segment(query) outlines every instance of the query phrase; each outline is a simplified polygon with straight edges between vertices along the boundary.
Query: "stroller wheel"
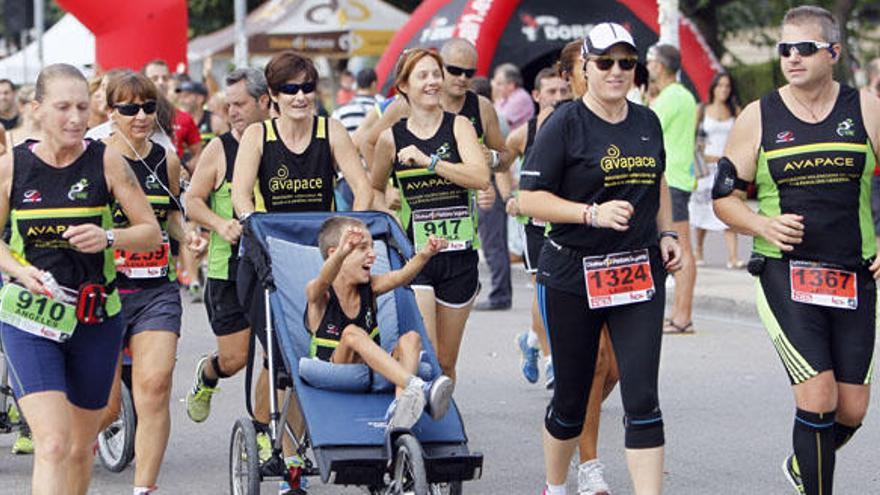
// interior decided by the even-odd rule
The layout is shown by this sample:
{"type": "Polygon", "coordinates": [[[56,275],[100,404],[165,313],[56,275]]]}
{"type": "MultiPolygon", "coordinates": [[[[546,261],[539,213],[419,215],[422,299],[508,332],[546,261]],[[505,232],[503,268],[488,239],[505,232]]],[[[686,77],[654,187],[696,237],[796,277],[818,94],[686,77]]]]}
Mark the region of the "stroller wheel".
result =
{"type": "Polygon", "coordinates": [[[395,442],[395,453],[392,482],[387,493],[397,495],[429,495],[429,490],[421,445],[416,438],[409,434],[402,434],[395,442]]]}
{"type": "Polygon", "coordinates": [[[118,417],[105,429],[98,434],[98,456],[102,465],[111,472],[120,472],[125,469],[134,457],[134,449],[136,425],[137,421],[130,389],[123,383],[121,389],[121,407],[118,417]]]}
{"type": "Polygon", "coordinates": [[[233,428],[230,444],[230,461],[229,465],[230,481],[230,493],[234,495],[259,495],[261,479],[260,470],[260,463],[255,428],[250,418],[238,418],[233,428]]]}

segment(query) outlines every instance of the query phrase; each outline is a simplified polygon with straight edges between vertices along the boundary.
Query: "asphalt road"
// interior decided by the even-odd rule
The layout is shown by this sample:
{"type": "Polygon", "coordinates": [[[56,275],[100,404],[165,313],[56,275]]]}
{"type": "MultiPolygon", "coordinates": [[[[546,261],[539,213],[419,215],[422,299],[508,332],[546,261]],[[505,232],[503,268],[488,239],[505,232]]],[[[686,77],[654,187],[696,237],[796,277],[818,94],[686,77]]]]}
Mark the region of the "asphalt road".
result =
{"type": "MultiPolygon", "coordinates": [[[[789,451],[794,406],[786,377],[763,328],[755,321],[737,319],[737,315],[702,314],[697,307],[696,335],[667,337],[664,342],[661,369],[661,405],[666,426],[666,493],[677,495],[791,494],[778,466],[789,451]]],[[[519,359],[513,344],[514,336],[526,328],[532,288],[518,266],[515,272],[515,305],[512,311],[473,314],[468,324],[460,364],[456,399],[464,417],[472,449],[485,453],[483,479],[465,485],[466,494],[538,494],[544,478],[540,437],[542,416],[551,394],[540,385],[528,385],[519,373],[519,359]]],[[[236,418],[244,413],[242,378],[223,381],[210,419],[196,426],[186,418],[183,401],[198,357],[214,348],[203,305],[187,303],[172,402],[172,435],[159,483],[161,494],[219,494],[228,492],[228,451],[230,431],[236,418]]],[[[880,431],[873,412],[862,429],[837,457],[836,493],[861,495],[880,494],[880,458],[876,455],[880,431]]],[[[606,467],[606,477],[615,495],[632,494],[623,453],[622,407],[616,390],[603,407],[599,454],[606,467]]],[[[4,434],[0,440],[0,494],[28,493],[31,458],[8,455],[12,437],[4,434]]],[[[106,471],[96,462],[91,494],[131,494],[132,467],[117,475],[106,471]]],[[[310,494],[363,493],[353,488],[313,486],[310,494]]],[[[275,493],[273,485],[264,483],[264,493],[275,493]]],[[[717,252],[714,241],[710,240],[706,252],[717,252]]],[[[871,407],[875,412],[880,404],[875,395],[871,407]]],[[[571,476],[570,493],[575,493],[575,476],[571,476]]]]}

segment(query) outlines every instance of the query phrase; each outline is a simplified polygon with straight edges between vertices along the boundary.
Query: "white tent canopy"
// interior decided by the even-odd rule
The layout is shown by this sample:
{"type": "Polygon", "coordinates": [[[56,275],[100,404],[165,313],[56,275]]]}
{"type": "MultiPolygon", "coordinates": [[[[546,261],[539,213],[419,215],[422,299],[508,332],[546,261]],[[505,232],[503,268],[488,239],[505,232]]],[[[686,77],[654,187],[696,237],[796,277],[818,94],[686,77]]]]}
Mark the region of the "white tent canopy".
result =
{"type": "MultiPolygon", "coordinates": [[[[44,63],[47,65],[55,63],[67,63],[73,65],[86,72],[91,72],[95,62],[95,39],[93,34],[72,15],[68,14],[63,17],[44,33],[43,40],[44,63]]],[[[40,70],[37,43],[33,42],[24,49],[0,60],[0,78],[7,78],[18,83],[34,83],[40,70]]]]}

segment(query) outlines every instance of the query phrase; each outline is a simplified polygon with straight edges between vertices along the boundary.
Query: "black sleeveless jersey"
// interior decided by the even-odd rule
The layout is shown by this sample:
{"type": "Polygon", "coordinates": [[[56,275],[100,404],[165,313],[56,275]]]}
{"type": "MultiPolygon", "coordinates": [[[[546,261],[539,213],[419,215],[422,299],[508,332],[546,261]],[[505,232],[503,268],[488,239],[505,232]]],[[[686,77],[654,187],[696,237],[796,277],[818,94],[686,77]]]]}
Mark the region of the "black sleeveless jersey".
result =
{"type": "MultiPolygon", "coordinates": [[[[136,177],[139,185],[144,192],[160,226],[164,238],[168,239],[168,216],[171,211],[179,211],[178,198],[172,198],[167,189],[169,185],[169,178],[167,166],[167,153],[166,148],[152,141],[151,149],[143,161],[125,156],[126,161],[136,177]]],[[[176,272],[174,262],[169,255],[168,278],[131,279],[121,272],[118,275],[118,284],[122,289],[151,287],[165,283],[169,280],[176,280],[176,272]]],[[[113,215],[114,226],[124,228],[129,226],[129,221],[118,202],[114,202],[113,215]]]]}
{"type": "MultiPolygon", "coordinates": [[[[211,192],[209,202],[212,211],[220,217],[226,219],[233,219],[233,207],[231,197],[231,187],[235,161],[239,144],[230,131],[219,136],[224,151],[225,161],[225,170],[224,179],[220,186],[211,192]]],[[[208,259],[208,277],[221,280],[232,280],[237,272],[238,254],[238,243],[232,245],[216,232],[211,231],[209,244],[208,259]]]]}
{"type": "MultiPolygon", "coordinates": [[[[411,219],[414,210],[430,210],[464,206],[472,209],[471,195],[470,191],[426,169],[401,163],[395,160],[393,172],[400,189],[402,198],[399,216],[411,239],[413,235],[411,219]]],[[[408,146],[414,145],[426,155],[437,154],[442,160],[452,163],[461,163],[454,131],[455,114],[444,112],[441,124],[434,136],[426,140],[420,139],[407,129],[407,119],[403,119],[393,125],[392,130],[395,146],[395,155],[408,146]]]]}
{"type": "Polygon", "coordinates": [[[466,91],[464,104],[458,114],[468,118],[473,125],[476,131],[478,139],[482,142],[484,138],[484,131],[481,117],[479,100],[479,96],[475,93],[471,91],[466,91]]]}
{"type": "MultiPolygon", "coordinates": [[[[331,284],[329,291],[329,299],[324,315],[318,328],[313,331],[310,352],[311,356],[325,361],[329,361],[341,338],[343,330],[349,325],[354,325],[366,331],[372,338],[377,345],[381,345],[377,317],[377,309],[371,283],[359,284],[357,289],[360,300],[360,308],[358,314],[353,318],[348,317],[342,309],[337,295],[331,284]]],[[[308,309],[306,309],[305,318],[307,319],[308,309]]],[[[308,321],[305,325],[308,329],[308,321]]]]}
{"type": "MultiPolygon", "coordinates": [[[[107,186],[104,170],[105,145],[97,141],[85,140],[83,153],[71,164],[62,168],[53,167],[41,160],[31,149],[38,142],[29,140],[13,148],[13,176],[10,194],[11,250],[18,257],[42,270],[49,271],[60,285],[77,290],[84,282],[114,285],[116,274],[112,251],[108,249],[91,255],[74,250],[63,234],[70,226],[93,224],[106,230],[113,227],[111,212],[112,197],[107,186]]],[[[118,312],[118,296],[114,296],[107,304],[108,314],[118,312]]]]}
{"type": "Polygon", "coordinates": [[[537,130],[537,115],[528,120],[527,125],[527,137],[524,149],[524,156],[534,142],[535,137],[537,130]]]}
{"type": "Polygon", "coordinates": [[[255,191],[256,211],[281,212],[335,211],[334,191],[336,174],[329,139],[329,126],[326,118],[315,116],[311,141],[302,153],[294,153],[284,143],[278,133],[277,118],[263,122],[264,135],[263,150],[258,173],[258,186],[255,191]]]}
{"type": "MultiPolygon", "coordinates": [[[[841,84],[837,100],[829,116],[819,123],[806,123],[794,116],[785,105],[777,90],[760,99],[762,134],[756,178],[760,214],[771,217],[786,213],[802,215],[804,226],[803,242],[795,246],[785,257],[838,264],[854,268],[877,253],[871,209],[871,182],[876,158],[863,122],[859,91],[841,84]]],[[[754,242],[754,251],[775,258],[784,256],[780,250],[759,236],[754,242]]]]}

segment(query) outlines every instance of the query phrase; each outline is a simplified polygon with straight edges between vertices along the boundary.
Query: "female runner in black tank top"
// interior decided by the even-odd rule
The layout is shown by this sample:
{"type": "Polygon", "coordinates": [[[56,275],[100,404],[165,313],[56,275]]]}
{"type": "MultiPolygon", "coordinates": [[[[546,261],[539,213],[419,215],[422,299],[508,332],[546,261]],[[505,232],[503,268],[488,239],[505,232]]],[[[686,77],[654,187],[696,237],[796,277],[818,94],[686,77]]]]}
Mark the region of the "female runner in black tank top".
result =
{"type": "Polygon", "coordinates": [[[524,214],[553,222],[539,261],[538,290],[551,343],[556,380],[553,398],[545,416],[544,452],[548,491],[565,484],[571,456],[583,428],[583,420],[593,377],[601,327],[607,321],[621,371],[627,454],[637,495],[661,493],[664,437],[657,390],[666,270],[677,270],[680,263],[680,247],[667,231],[671,225],[670,200],[663,176],[665,161],[660,123],[650,109],[627,102],[626,95],[633,83],[636,49],[630,35],[621,25],[602,23],[592,29],[582,46],[588,90],[583,99],[559,107],[544,124],[533,145],[521,183],[520,206],[524,214]]]}
{"type": "Polygon", "coordinates": [[[489,169],[482,154],[473,125],[465,118],[444,112],[440,105],[440,94],[443,81],[442,59],[434,53],[416,48],[403,56],[397,65],[396,86],[409,102],[410,116],[382,132],[375,151],[372,174],[373,187],[378,191],[373,197],[377,208],[388,211],[384,203],[384,191],[392,171],[400,178],[406,176],[410,178],[402,184],[403,196],[409,205],[404,205],[402,217],[404,226],[418,246],[426,233],[437,233],[455,239],[455,225],[467,230],[468,241],[452,251],[441,253],[433,258],[413,283],[416,294],[418,305],[444,374],[455,379],[455,368],[464,327],[477,291],[476,223],[473,218],[473,194],[467,190],[487,188],[489,184],[489,169]],[[420,215],[416,209],[434,215],[440,211],[464,213],[468,218],[458,217],[443,225],[428,221],[416,226],[420,215]],[[429,195],[417,200],[415,194],[426,189],[436,192],[435,198],[445,198],[438,201],[431,200],[429,195]]]}
{"type": "MultiPolygon", "coordinates": [[[[126,320],[126,341],[132,357],[132,383],[135,406],[139,412],[135,448],[138,459],[135,468],[134,487],[139,488],[153,487],[156,483],[170,433],[170,394],[181,324],[182,308],[179,289],[168,243],[161,250],[150,253],[118,251],[116,259],[123,309],[126,320]]],[[[107,88],[107,105],[111,112],[113,132],[104,142],[124,156],[148,199],[165,236],[187,245],[192,252],[199,253],[206,247],[206,240],[186,227],[179,204],[180,187],[179,180],[181,165],[177,155],[149,139],[156,127],[157,90],[154,84],[142,74],[132,72],[111,79],[107,88]]],[[[105,427],[116,418],[120,404],[120,376],[117,372],[108,413],[104,417],[105,427]]],[[[120,212],[114,215],[114,221],[121,226],[128,222],[126,216],[120,212]]]]}
{"type": "Polygon", "coordinates": [[[7,363],[13,370],[18,403],[33,432],[35,453],[32,492],[86,494],[90,482],[93,460],[92,450],[112,382],[122,338],[122,322],[110,248],[144,251],[156,249],[162,236],[146,198],[122,155],[99,142],[83,141],[89,109],[88,83],[75,67],[57,63],[42,70],[36,84],[35,109],[42,124],[42,142],[29,141],[0,159],[0,224],[11,214],[13,226],[12,254],[7,243],[0,243],[0,269],[32,294],[43,294],[47,290],[40,278],[46,272],[54,274],[58,284],[75,289],[85,280],[105,285],[108,295],[105,320],[98,324],[77,323],[72,336],[62,344],[3,323],[0,327],[7,363]],[[130,220],[130,228],[111,228],[110,203],[115,197],[130,220]]]}

